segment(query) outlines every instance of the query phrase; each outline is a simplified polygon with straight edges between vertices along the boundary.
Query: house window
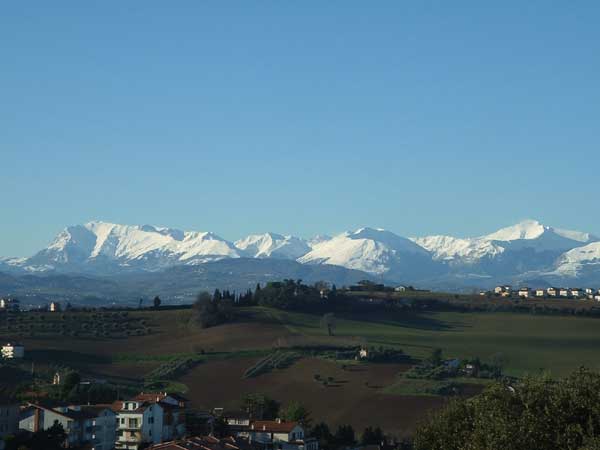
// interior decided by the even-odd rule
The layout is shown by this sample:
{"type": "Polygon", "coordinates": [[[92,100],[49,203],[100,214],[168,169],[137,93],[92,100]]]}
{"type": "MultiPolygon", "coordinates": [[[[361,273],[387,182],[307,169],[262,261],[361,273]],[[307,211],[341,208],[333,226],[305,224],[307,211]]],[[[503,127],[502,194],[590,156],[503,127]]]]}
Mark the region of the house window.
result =
{"type": "Polygon", "coordinates": [[[137,428],[138,426],[138,419],[136,418],[134,419],[129,419],[129,427],[132,428],[137,428]]]}

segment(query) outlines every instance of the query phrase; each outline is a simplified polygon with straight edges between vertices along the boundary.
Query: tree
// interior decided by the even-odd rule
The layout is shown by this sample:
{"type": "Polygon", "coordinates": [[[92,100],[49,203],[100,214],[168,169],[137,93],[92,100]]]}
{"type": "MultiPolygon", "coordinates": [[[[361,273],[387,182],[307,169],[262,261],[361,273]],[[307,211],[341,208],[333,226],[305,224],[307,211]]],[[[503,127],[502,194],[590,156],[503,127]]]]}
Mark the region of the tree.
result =
{"type": "Polygon", "coordinates": [[[159,295],[155,296],[153,300],[154,308],[158,309],[159,308],[161,304],[161,300],[159,296],[157,296],[159,295]]]}
{"type": "Polygon", "coordinates": [[[467,449],[554,450],[562,449],[597,450],[600,436],[600,374],[583,368],[563,379],[554,381],[547,375],[528,377],[512,386],[497,382],[489,387],[481,394],[468,400],[462,399],[451,402],[429,421],[418,429],[415,435],[415,450],[462,450],[467,449]]]}
{"type": "Polygon", "coordinates": [[[333,336],[333,331],[335,330],[336,326],[336,321],[335,317],[333,313],[327,313],[322,317],[321,322],[321,326],[327,330],[329,336],[333,336]]]}
{"type": "Polygon", "coordinates": [[[322,421],[314,426],[311,433],[313,437],[319,441],[319,448],[329,448],[334,441],[334,437],[331,432],[327,424],[322,421]]]}
{"type": "Polygon", "coordinates": [[[430,365],[435,367],[440,365],[441,363],[442,365],[443,358],[443,354],[441,349],[440,348],[437,348],[433,349],[429,357],[428,357],[427,361],[430,365]]]}
{"type": "Polygon", "coordinates": [[[141,309],[142,309],[144,299],[143,301],[143,298],[141,298],[140,297],[139,302],[138,308],[141,309]]]}
{"type": "Polygon", "coordinates": [[[204,291],[199,294],[192,308],[194,321],[204,328],[215,326],[230,320],[234,317],[233,302],[231,299],[222,299],[216,300],[209,293],[204,291]]]}
{"type": "Polygon", "coordinates": [[[213,433],[216,437],[221,438],[225,437],[231,434],[229,428],[228,424],[224,418],[221,417],[217,417],[213,422],[213,433]]]}
{"type": "Polygon", "coordinates": [[[242,401],[242,409],[246,411],[253,419],[266,420],[271,420],[276,418],[279,414],[280,407],[279,403],[263,394],[257,393],[259,394],[249,394],[244,397],[242,401]]]}
{"type": "Polygon", "coordinates": [[[285,409],[282,414],[283,418],[288,421],[298,422],[299,423],[306,427],[310,427],[311,419],[309,410],[303,405],[298,402],[291,402],[285,409]]]}
{"type": "Polygon", "coordinates": [[[72,390],[78,387],[81,381],[81,377],[79,373],[75,371],[70,371],[63,377],[62,384],[62,390],[61,388],[63,398],[66,398],[70,394],[72,390]]]}
{"type": "Polygon", "coordinates": [[[324,291],[328,291],[330,288],[330,286],[328,282],[324,281],[317,281],[314,285],[315,289],[319,290],[319,291],[323,290],[324,291]]]}
{"type": "Polygon", "coordinates": [[[355,436],[354,428],[350,425],[340,425],[337,430],[334,436],[334,441],[337,446],[350,446],[354,445],[356,441],[355,436]]]}
{"type": "Polygon", "coordinates": [[[508,362],[507,358],[503,353],[499,352],[500,353],[493,354],[490,358],[490,365],[494,368],[496,376],[497,377],[503,376],[502,375],[502,373],[504,368],[508,362]]]}
{"type": "Polygon", "coordinates": [[[361,437],[361,445],[378,445],[382,443],[385,438],[381,429],[378,427],[374,429],[369,426],[364,431],[361,437]]]}

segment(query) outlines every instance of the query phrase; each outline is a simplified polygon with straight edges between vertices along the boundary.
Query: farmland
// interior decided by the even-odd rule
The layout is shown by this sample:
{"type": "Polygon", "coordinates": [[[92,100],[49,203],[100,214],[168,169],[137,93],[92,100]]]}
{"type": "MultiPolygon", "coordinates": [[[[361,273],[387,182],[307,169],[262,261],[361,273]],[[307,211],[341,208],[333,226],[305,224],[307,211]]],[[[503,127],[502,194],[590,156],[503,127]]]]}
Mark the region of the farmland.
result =
{"type": "MultiPolygon", "coordinates": [[[[86,376],[132,385],[168,378],[169,386],[184,391],[196,408],[237,407],[244,394],[262,392],[285,404],[295,400],[302,402],[310,409],[315,420],[325,420],[333,424],[350,423],[359,428],[369,424],[380,425],[391,432],[401,434],[410,431],[431,409],[439,407],[445,400],[442,396],[418,395],[426,386],[427,382],[403,379],[402,375],[415,361],[427,357],[434,348],[442,348],[445,357],[471,358],[479,357],[484,361],[499,353],[505,355],[505,373],[516,376],[548,370],[557,376],[562,376],[582,365],[600,370],[596,347],[600,341],[600,322],[598,318],[490,312],[435,312],[417,313],[403,311],[355,315],[338,314],[333,337],[320,324],[320,315],[290,312],[260,307],[240,308],[240,317],[234,322],[202,330],[191,322],[191,310],[145,310],[100,314],[96,312],[22,313],[19,319],[0,329],[0,340],[21,340],[26,346],[28,364],[33,360],[39,369],[65,366],[79,370],[86,376]],[[321,352],[307,352],[306,348],[347,347],[360,345],[401,349],[406,355],[406,362],[384,363],[361,363],[334,359],[321,352]]],[[[460,382],[465,384],[464,394],[476,393],[481,387],[467,379],[460,382]]]]}

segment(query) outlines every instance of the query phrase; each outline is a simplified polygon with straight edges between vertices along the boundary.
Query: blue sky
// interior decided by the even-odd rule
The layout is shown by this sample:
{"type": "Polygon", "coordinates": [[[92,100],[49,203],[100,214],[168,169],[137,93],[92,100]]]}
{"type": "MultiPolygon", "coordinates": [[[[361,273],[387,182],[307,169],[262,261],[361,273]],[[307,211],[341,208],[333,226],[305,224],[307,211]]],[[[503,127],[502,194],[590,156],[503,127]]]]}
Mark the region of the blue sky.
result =
{"type": "Polygon", "coordinates": [[[384,227],[402,235],[441,233],[461,235],[479,235],[526,218],[536,218],[551,225],[598,232],[600,88],[600,2],[551,2],[382,2],[371,3],[346,1],[146,2],[15,2],[3,5],[0,17],[0,172],[2,176],[0,234],[0,256],[24,256],[42,248],[64,226],[94,219],[214,231],[229,239],[267,230],[304,236],[342,231],[366,225],[384,227]]]}

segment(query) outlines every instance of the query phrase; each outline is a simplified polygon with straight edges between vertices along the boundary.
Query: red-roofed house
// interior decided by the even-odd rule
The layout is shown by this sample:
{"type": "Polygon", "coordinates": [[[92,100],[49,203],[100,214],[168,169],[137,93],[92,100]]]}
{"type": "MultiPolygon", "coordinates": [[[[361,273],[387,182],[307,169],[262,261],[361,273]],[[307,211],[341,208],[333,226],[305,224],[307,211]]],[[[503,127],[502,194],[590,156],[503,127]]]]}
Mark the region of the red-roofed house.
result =
{"type": "Polygon", "coordinates": [[[56,423],[61,424],[67,435],[65,444],[70,447],[76,447],[85,446],[93,450],[110,450],[114,447],[115,435],[115,414],[110,405],[92,405],[88,406],[68,405],[55,406],[36,404],[29,404],[29,406],[21,410],[18,428],[32,432],[50,429],[56,423]]]}
{"type": "Polygon", "coordinates": [[[306,437],[304,428],[298,422],[287,422],[280,419],[272,421],[252,421],[248,431],[250,442],[261,445],[265,449],[296,450],[318,450],[318,441],[313,438],[306,437]]]}
{"type": "Polygon", "coordinates": [[[149,447],[148,450],[254,450],[255,447],[252,446],[247,439],[233,437],[217,438],[213,436],[198,436],[176,441],[172,441],[154,445],[149,447]]]}

